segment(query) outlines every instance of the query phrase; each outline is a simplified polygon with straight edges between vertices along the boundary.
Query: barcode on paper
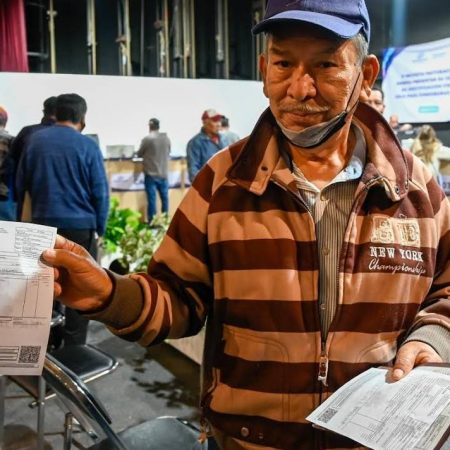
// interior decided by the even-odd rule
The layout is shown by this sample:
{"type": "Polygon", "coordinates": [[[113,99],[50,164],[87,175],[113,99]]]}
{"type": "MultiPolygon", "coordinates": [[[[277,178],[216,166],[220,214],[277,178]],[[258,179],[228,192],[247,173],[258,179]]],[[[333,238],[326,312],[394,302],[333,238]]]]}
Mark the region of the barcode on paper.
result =
{"type": "Polygon", "coordinates": [[[332,408],[328,408],[318,417],[318,421],[322,422],[323,423],[328,423],[334,416],[338,411],[338,410],[332,408]]]}

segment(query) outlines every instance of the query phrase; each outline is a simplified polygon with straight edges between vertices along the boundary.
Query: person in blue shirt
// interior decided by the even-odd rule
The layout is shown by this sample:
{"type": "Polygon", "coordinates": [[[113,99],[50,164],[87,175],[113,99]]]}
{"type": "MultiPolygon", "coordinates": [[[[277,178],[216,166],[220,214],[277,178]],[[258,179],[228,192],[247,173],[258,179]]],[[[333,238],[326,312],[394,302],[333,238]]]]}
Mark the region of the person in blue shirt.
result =
{"type": "Polygon", "coordinates": [[[238,134],[230,130],[230,125],[229,120],[227,117],[223,116],[221,120],[221,129],[220,133],[224,142],[227,146],[229,146],[235,143],[240,140],[240,138],[238,134]]]}
{"type": "MultiPolygon", "coordinates": [[[[109,204],[109,190],[101,150],[93,139],[80,134],[84,128],[87,105],[85,100],[77,94],[64,94],[57,97],[56,104],[56,123],[33,133],[28,140],[17,170],[16,186],[18,201],[18,219],[22,218],[22,212],[25,195],[28,191],[31,201],[31,220],[35,223],[57,227],[58,233],[86,248],[95,259],[97,255],[97,238],[105,233],[109,204]]],[[[88,321],[73,310],[66,308],[66,322],[61,338],[65,345],[86,343],[88,321]]]]}
{"type": "Polygon", "coordinates": [[[222,115],[213,109],[205,110],[201,118],[203,125],[200,132],[193,137],[188,143],[187,148],[187,162],[189,178],[192,184],[195,177],[200,170],[212,156],[220,150],[226,147],[227,145],[220,133],[222,115]]]}

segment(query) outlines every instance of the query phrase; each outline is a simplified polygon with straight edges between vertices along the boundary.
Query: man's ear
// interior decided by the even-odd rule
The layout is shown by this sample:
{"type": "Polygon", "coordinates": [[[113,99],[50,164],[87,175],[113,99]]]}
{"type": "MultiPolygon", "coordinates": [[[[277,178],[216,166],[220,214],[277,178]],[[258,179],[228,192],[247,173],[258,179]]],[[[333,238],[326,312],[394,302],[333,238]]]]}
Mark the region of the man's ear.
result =
{"type": "Polygon", "coordinates": [[[266,84],[267,66],[267,56],[265,53],[261,53],[259,57],[259,70],[262,78],[263,84],[263,91],[264,95],[268,98],[267,88],[266,84]]]}
{"type": "Polygon", "coordinates": [[[377,78],[380,69],[380,65],[376,56],[372,54],[367,56],[367,57],[363,63],[362,68],[363,80],[361,90],[367,94],[365,95],[370,95],[371,89],[377,78]]]}

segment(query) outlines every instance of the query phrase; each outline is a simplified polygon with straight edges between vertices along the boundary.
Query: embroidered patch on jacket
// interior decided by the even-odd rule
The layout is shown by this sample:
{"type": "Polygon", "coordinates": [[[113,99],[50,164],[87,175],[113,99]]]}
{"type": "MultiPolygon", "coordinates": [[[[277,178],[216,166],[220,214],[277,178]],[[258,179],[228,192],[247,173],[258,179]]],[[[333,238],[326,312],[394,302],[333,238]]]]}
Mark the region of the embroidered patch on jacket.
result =
{"type": "Polygon", "coordinates": [[[402,246],[413,247],[420,247],[420,228],[418,223],[415,219],[399,218],[395,218],[376,215],[372,217],[372,225],[371,242],[375,243],[388,244],[396,243],[402,246]]]}
{"type": "Polygon", "coordinates": [[[379,245],[370,245],[368,249],[369,256],[368,267],[369,271],[389,273],[401,273],[420,276],[426,274],[428,265],[426,255],[420,247],[420,230],[419,223],[414,219],[388,217],[379,215],[374,215],[372,219],[371,242],[379,245]]]}
{"type": "Polygon", "coordinates": [[[408,246],[420,246],[420,230],[419,225],[416,221],[412,220],[404,220],[401,219],[395,223],[396,227],[399,233],[399,240],[401,245],[408,246]]]}
{"type": "Polygon", "coordinates": [[[378,243],[388,244],[393,243],[395,239],[393,226],[390,218],[385,217],[381,217],[373,216],[373,226],[371,238],[371,242],[378,243]]]}

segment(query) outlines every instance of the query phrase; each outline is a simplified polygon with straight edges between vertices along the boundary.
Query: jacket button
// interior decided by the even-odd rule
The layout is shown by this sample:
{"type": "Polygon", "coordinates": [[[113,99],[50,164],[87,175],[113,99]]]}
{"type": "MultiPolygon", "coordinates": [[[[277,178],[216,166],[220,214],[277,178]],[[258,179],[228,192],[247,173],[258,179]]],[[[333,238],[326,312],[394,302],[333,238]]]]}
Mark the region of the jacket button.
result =
{"type": "Polygon", "coordinates": [[[258,439],[261,440],[265,439],[264,438],[264,434],[260,432],[258,435],[258,439]]]}
{"type": "Polygon", "coordinates": [[[246,427],[242,427],[240,431],[242,437],[248,437],[250,433],[249,429],[246,427]]]}

